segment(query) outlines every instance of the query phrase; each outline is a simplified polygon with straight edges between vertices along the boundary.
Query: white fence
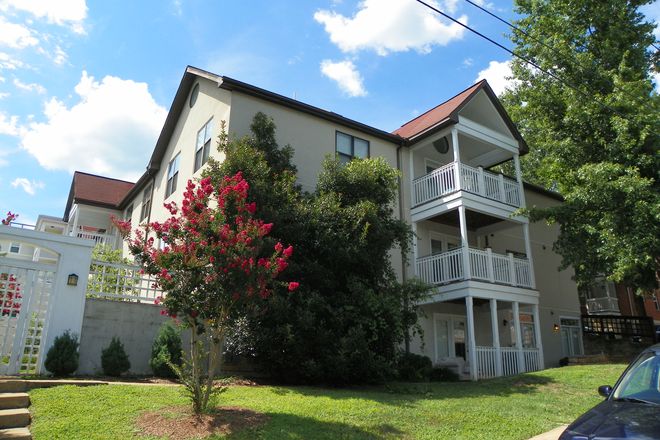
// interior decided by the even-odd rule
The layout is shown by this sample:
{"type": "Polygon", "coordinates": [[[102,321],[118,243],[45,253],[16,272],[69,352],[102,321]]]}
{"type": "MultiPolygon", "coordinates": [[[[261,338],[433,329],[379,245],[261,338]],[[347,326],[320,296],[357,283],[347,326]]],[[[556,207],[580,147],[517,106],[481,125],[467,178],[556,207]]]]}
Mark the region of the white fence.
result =
{"type": "Polygon", "coordinates": [[[413,180],[413,206],[421,205],[444,195],[460,190],[469,192],[516,207],[522,206],[522,199],[518,182],[512,179],[487,171],[480,167],[476,168],[462,163],[453,162],[434,170],[430,173],[413,180]],[[460,177],[457,185],[457,175],[460,177]]]}
{"type": "MultiPolygon", "coordinates": [[[[470,274],[469,279],[481,280],[496,283],[529,288],[533,288],[529,259],[514,257],[511,253],[504,255],[494,253],[489,249],[484,250],[469,248],[470,274]]],[[[463,267],[464,248],[458,248],[447,252],[420,258],[416,262],[417,276],[429,284],[443,284],[466,279],[463,267]]]]}
{"type": "MultiPolygon", "coordinates": [[[[524,348],[520,350],[516,348],[508,347],[499,348],[500,355],[499,357],[501,376],[509,376],[525,372],[536,371],[541,370],[539,352],[539,348],[524,348]],[[519,362],[519,358],[521,358],[522,372],[520,369],[519,362]]],[[[498,368],[498,348],[493,347],[476,346],[477,370],[477,378],[482,379],[496,377],[498,368]]]]}
{"type": "Polygon", "coordinates": [[[144,302],[153,303],[158,296],[164,296],[164,293],[159,289],[155,287],[155,280],[150,276],[141,274],[139,266],[105,262],[93,260],[90,268],[87,292],[87,297],[94,297],[114,299],[127,301],[144,302]]]}

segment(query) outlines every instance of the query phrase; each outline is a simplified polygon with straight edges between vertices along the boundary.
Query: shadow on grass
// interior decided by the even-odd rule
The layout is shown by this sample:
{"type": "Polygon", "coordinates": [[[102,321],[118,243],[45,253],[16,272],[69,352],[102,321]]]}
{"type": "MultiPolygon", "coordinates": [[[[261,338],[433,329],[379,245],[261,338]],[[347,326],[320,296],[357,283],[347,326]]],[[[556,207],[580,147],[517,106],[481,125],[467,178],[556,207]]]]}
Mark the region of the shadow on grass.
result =
{"type": "MultiPolygon", "coordinates": [[[[266,425],[259,428],[242,430],[231,434],[224,438],[234,440],[244,440],[257,438],[264,439],[305,439],[326,440],[346,439],[369,440],[401,438],[404,433],[394,426],[387,424],[375,425],[370,431],[351,425],[343,423],[323,421],[312,418],[280,413],[264,413],[271,419],[266,425]]],[[[221,437],[210,437],[213,439],[221,437]]]]}
{"type": "Polygon", "coordinates": [[[276,387],[271,391],[277,395],[283,396],[293,393],[309,397],[315,397],[337,399],[348,399],[369,400],[388,405],[403,406],[412,406],[417,400],[433,400],[475,398],[484,397],[505,397],[514,395],[538,393],[543,387],[561,386],[552,378],[528,373],[516,376],[471,382],[443,382],[415,383],[393,382],[380,386],[348,388],[322,388],[293,386],[289,387],[276,387]]]}

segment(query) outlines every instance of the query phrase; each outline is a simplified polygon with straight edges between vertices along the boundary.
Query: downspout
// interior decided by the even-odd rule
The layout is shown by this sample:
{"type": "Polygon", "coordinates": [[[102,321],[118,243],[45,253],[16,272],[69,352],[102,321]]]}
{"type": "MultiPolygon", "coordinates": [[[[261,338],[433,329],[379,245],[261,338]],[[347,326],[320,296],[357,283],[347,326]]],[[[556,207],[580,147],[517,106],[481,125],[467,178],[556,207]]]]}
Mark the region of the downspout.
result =
{"type": "MultiPolygon", "coordinates": [[[[396,153],[397,169],[399,172],[398,199],[399,211],[399,216],[400,220],[404,220],[403,191],[403,177],[404,175],[401,162],[401,150],[404,146],[404,141],[402,141],[397,148],[396,153]]],[[[407,272],[406,261],[407,257],[402,254],[401,266],[402,270],[402,281],[404,284],[407,279],[407,272]]],[[[410,353],[410,339],[409,328],[405,329],[404,341],[405,353],[410,353]]],[[[409,305],[407,296],[404,296],[403,301],[403,306],[405,311],[408,311],[409,305]]],[[[414,236],[412,240],[416,239],[414,236]]]]}

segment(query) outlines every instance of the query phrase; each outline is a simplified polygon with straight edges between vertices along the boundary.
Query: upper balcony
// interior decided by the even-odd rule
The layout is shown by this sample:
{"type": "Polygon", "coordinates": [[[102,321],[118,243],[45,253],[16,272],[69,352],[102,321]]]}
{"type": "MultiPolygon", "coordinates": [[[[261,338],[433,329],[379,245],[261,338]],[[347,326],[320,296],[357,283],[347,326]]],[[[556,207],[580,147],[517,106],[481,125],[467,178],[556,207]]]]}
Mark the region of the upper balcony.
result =
{"type": "Polygon", "coordinates": [[[461,190],[474,194],[518,208],[523,206],[519,183],[515,180],[509,178],[502,175],[486,171],[481,167],[474,167],[458,162],[451,162],[432,171],[425,175],[413,180],[413,208],[461,190]]]}

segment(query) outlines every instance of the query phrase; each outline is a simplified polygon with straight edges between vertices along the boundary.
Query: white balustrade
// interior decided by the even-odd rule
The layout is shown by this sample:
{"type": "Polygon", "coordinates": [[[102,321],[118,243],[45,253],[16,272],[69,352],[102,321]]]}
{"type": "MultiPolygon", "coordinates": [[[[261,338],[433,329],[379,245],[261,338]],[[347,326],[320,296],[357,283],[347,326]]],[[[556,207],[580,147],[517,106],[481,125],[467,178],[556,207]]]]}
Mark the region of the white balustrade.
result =
{"type": "Polygon", "coordinates": [[[517,358],[519,352],[517,348],[507,347],[501,347],[502,368],[502,372],[503,376],[509,376],[513,375],[518,374],[518,365],[517,358]]]}
{"type": "Polygon", "coordinates": [[[588,313],[592,314],[595,313],[620,313],[620,310],[618,302],[618,298],[610,297],[603,297],[599,298],[591,298],[586,300],[586,305],[588,313]]]}
{"type": "Polygon", "coordinates": [[[93,241],[97,244],[100,244],[115,247],[117,240],[117,236],[113,234],[109,234],[105,233],[86,230],[81,226],[75,231],[71,231],[68,235],[93,241]]]}
{"type": "MultiPolygon", "coordinates": [[[[529,288],[533,287],[529,260],[494,253],[489,250],[469,248],[470,279],[529,288]]],[[[416,259],[417,276],[429,284],[443,284],[465,279],[462,262],[464,249],[458,248],[450,251],[416,259]]]]}
{"type": "MultiPolygon", "coordinates": [[[[510,376],[526,372],[536,371],[540,370],[540,357],[538,348],[523,348],[522,350],[512,347],[500,347],[502,368],[502,376],[510,376]],[[519,372],[518,356],[523,357],[523,370],[519,372]]],[[[477,360],[478,378],[481,379],[496,377],[497,348],[493,347],[476,346],[477,360]]]]}
{"type": "Polygon", "coordinates": [[[430,173],[423,176],[413,181],[413,205],[419,205],[435,199],[439,197],[457,190],[457,186],[455,180],[455,163],[450,163],[434,170],[430,173]]]}
{"type": "Polygon", "coordinates": [[[518,207],[522,206],[522,199],[518,182],[506,177],[461,163],[452,162],[434,170],[430,173],[413,180],[413,206],[417,206],[428,202],[450,193],[460,190],[480,195],[487,198],[518,207]],[[457,186],[456,179],[458,173],[460,180],[457,186]],[[459,173],[455,172],[458,166],[459,173]]]}
{"type": "Polygon", "coordinates": [[[494,347],[490,347],[476,346],[477,362],[477,377],[480,379],[492,378],[497,376],[496,371],[497,349],[494,347]]]}
{"type": "Polygon", "coordinates": [[[540,363],[539,348],[523,348],[522,352],[524,357],[525,372],[527,372],[540,370],[540,363]]]}
{"type": "Polygon", "coordinates": [[[165,296],[164,292],[154,286],[155,281],[151,276],[140,274],[140,267],[132,265],[105,262],[93,260],[90,269],[87,290],[87,296],[129,301],[153,303],[158,296],[165,296]]]}

